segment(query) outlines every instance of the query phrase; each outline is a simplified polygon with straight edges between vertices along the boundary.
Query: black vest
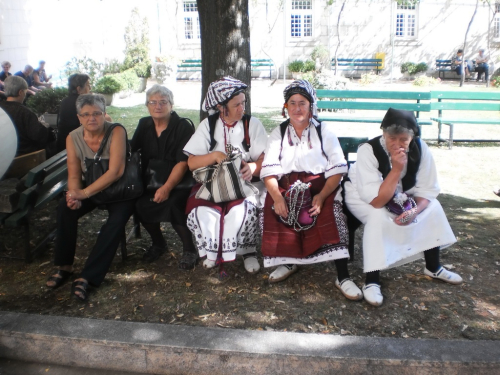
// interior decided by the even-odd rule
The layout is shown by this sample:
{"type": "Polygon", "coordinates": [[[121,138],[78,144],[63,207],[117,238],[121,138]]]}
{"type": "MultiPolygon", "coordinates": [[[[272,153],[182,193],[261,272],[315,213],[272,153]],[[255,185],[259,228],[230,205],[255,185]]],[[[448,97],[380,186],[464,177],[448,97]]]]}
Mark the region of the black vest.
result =
{"type": "MultiPolygon", "coordinates": [[[[402,180],[403,191],[407,191],[414,187],[416,183],[416,175],[420,166],[421,154],[421,149],[420,138],[414,138],[410,143],[409,148],[407,170],[406,174],[402,180]]],[[[379,164],[378,170],[382,173],[383,179],[385,179],[391,170],[391,165],[389,157],[381,145],[380,140],[381,136],[372,139],[368,142],[372,147],[375,156],[379,164]]]]}

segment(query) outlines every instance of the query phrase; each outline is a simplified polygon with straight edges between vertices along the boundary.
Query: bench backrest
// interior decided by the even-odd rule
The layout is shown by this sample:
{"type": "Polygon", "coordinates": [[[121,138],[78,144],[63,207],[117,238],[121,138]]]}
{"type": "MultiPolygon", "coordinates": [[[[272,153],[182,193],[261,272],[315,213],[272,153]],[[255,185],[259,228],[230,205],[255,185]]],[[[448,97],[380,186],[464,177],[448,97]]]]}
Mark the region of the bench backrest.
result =
{"type": "Polygon", "coordinates": [[[440,111],[445,110],[494,111],[500,111],[500,92],[475,92],[453,91],[431,91],[431,98],[439,101],[431,103],[431,109],[440,111]]]}
{"type": "MultiPolygon", "coordinates": [[[[348,58],[337,58],[337,66],[341,67],[362,68],[367,68],[381,69],[382,65],[382,59],[366,58],[368,59],[348,58]]],[[[336,66],[335,65],[335,58],[332,58],[331,63],[332,67],[336,66]]]]}
{"type": "Polygon", "coordinates": [[[45,161],[29,171],[26,178],[25,186],[29,188],[40,182],[44,180],[45,176],[46,176],[56,170],[61,166],[66,165],[67,159],[67,154],[65,149],[45,161]]]}
{"type": "Polygon", "coordinates": [[[450,60],[436,59],[436,68],[439,69],[447,68],[451,68],[452,64],[452,60],[450,60]]]}
{"type": "Polygon", "coordinates": [[[350,161],[349,158],[349,154],[356,153],[357,153],[358,148],[361,144],[366,143],[369,139],[366,137],[338,137],[338,139],[344,154],[344,156],[349,165],[353,163],[355,161],[350,161]]]}

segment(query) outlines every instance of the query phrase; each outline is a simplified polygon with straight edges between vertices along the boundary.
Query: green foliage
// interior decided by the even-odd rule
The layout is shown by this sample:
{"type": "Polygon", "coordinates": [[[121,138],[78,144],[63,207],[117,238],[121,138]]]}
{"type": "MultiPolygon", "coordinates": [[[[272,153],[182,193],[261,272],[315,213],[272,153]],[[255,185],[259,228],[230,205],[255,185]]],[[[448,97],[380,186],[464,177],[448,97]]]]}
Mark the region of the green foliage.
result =
{"type": "Polygon", "coordinates": [[[60,103],[68,94],[68,89],[63,87],[53,88],[55,89],[48,88],[40,91],[35,95],[31,96],[27,101],[26,105],[33,111],[38,115],[45,113],[57,114],[59,111],[60,103]]]}
{"type": "Polygon", "coordinates": [[[380,77],[372,72],[367,73],[363,74],[362,73],[359,83],[363,85],[369,85],[378,82],[378,81],[380,77]]]}
{"type": "MultiPolygon", "coordinates": [[[[124,52],[125,52],[124,68],[127,69],[133,68],[140,64],[150,64],[149,51],[150,53],[149,27],[148,22],[146,17],[142,18],[137,7],[132,10],[131,17],[125,31],[125,35],[124,35],[126,47],[124,52]]],[[[145,72],[146,68],[142,67],[142,72],[145,72]]]]}
{"type": "Polygon", "coordinates": [[[439,78],[435,78],[423,75],[423,76],[418,77],[413,81],[413,85],[416,86],[433,86],[437,85],[441,83],[441,79],[439,78]]]}
{"type": "Polygon", "coordinates": [[[315,46],[311,54],[311,58],[314,62],[318,58],[321,62],[325,61],[329,62],[329,51],[325,46],[320,44],[320,45],[315,46]]]}
{"type": "Polygon", "coordinates": [[[102,70],[103,75],[114,74],[119,73],[125,70],[123,63],[119,62],[117,59],[113,59],[104,64],[103,72],[102,70]]]}
{"type": "Polygon", "coordinates": [[[74,56],[70,61],[66,63],[64,72],[68,78],[71,74],[80,73],[89,75],[91,85],[94,85],[99,78],[103,76],[104,72],[104,64],[97,62],[91,58],[85,57],[78,59],[74,56]]]}
{"type": "Polygon", "coordinates": [[[111,75],[111,77],[114,77],[120,85],[120,91],[136,91],[139,86],[140,82],[140,81],[134,69],[133,68],[117,74],[111,75]]]}
{"type": "Polygon", "coordinates": [[[135,70],[137,76],[143,78],[150,78],[151,76],[152,65],[148,62],[142,62],[138,64],[134,67],[134,71],[135,70]]]}
{"type": "Polygon", "coordinates": [[[302,75],[302,79],[307,81],[310,82],[313,87],[314,87],[317,85],[317,81],[315,72],[314,71],[311,71],[307,72],[302,75]]]}
{"type": "Polygon", "coordinates": [[[496,88],[500,88],[500,76],[494,76],[496,77],[492,77],[490,81],[491,86],[496,88]]]}
{"type": "Polygon", "coordinates": [[[315,70],[315,62],[311,60],[301,61],[303,60],[294,60],[288,64],[288,68],[289,72],[297,72],[295,73],[304,72],[302,73],[313,71],[315,70]]]}
{"type": "Polygon", "coordinates": [[[424,62],[418,63],[418,64],[411,62],[405,62],[400,66],[401,73],[405,73],[406,72],[411,75],[417,74],[418,73],[427,71],[428,67],[428,65],[424,62]]]}
{"type": "Polygon", "coordinates": [[[111,95],[121,91],[122,87],[121,83],[118,80],[114,75],[106,75],[98,80],[94,86],[93,91],[97,93],[111,95]]]}

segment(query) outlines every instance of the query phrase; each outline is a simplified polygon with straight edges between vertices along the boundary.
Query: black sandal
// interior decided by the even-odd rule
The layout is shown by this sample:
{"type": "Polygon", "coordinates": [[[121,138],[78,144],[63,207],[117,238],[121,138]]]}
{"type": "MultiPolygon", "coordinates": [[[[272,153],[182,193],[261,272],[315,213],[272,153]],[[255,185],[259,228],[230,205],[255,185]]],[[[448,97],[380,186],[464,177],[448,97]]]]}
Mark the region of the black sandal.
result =
{"type": "Polygon", "coordinates": [[[45,285],[49,288],[52,289],[56,289],[66,282],[68,279],[73,273],[74,272],[59,269],[58,271],[48,278],[47,282],[52,281],[56,284],[52,286],[45,285]]]}
{"type": "Polygon", "coordinates": [[[193,270],[196,265],[199,259],[198,254],[197,252],[188,252],[184,251],[179,261],[179,266],[178,264],[179,269],[184,270],[193,270]]]}
{"type": "Polygon", "coordinates": [[[84,302],[87,300],[88,294],[88,289],[89,285],[88,282],[84,281],[74,281],[72,285],[71,291],[72,295],[80,301],[84,302]]]}

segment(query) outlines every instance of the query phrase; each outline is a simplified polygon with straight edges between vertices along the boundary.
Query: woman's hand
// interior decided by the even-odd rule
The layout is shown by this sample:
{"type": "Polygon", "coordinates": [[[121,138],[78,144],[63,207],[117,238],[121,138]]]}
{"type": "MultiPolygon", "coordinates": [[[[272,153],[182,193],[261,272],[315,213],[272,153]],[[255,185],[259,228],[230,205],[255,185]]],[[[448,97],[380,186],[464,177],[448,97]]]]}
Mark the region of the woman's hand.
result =
{"type": "Polygon", "coordinates": [[[219,164],[225,160],[227,156],[224,152],[219,151],[215,151],[211,153],[214,159],[214,163],[219,164]]]}
{"type": "Polygon", "coordinates": [[[251,181],[252,177],[252,173],[253,174],[249,164],[243,160],[242,161],[240,172],[241,177],[246,181],[251,181]]]}
{"type": "Polygon", "coordinates": [[[395,169],[399,171],[403,170],[408,161],[408,159],[406,151],[404,148],[399,148],[398,150],[394,151],[391,152],[391,161],[393,169],[395,169]]]}
{"type": "Polygon", "coordinates": [[[288,215],[288,208],[285,200],[283,196],[279,195],[274,201],[274,212],[285,219],[287,219],[288,215]]]}
{"type": "Polygon", "coordinates": [[[169,198],[170,190],[164,185],[158,189],[157,190],[153,199],[154,202],[156,203],[160,203],[168,199],[169,198]]]}
{"type": "Polygon", "coordinates": [[[405,226],[411,223],[417,215],[418,211],[417,207],[415,207],[410,210],[404,212],[400,215],[395,218],[394,221],[397,225],[401,226],[405,226]]]}
{"type": "Polygon", "coordinates": [[[312,208],[308,211],[311,217],[313,217],[319,215],[322,209],[324,202],[325,199],[320,195],[322,194],[318,194],[314,196],[312,200],[312,208]]]}
{"type": "Polygon", "coordinates": [[[81,206],[81,199],[77,199],[78,194],[75,190],[71,190],[67,192],[66,193],[66,197],[67,207],[73,210],[78,210],[81,206]]]}

